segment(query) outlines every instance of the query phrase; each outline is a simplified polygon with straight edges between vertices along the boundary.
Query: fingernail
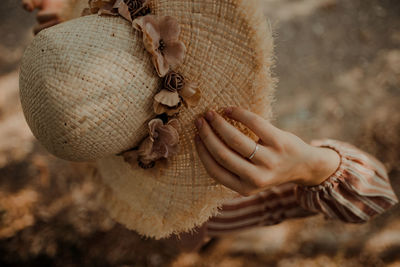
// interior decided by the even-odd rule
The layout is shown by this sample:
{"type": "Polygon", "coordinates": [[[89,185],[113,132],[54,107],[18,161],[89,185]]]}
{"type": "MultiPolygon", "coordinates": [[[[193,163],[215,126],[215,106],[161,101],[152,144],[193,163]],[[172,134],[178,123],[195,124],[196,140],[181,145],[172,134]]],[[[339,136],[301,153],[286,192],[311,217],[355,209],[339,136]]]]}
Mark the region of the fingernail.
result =
{"type": "Polygon", "coordinates": [[[226,107],[224,111],[225,115],[230,116],[232,114],[233,108],[232,107],[228,107],[227,109],[226,107]]]}
{"type": "Polygon", "coordinates": [[[195,122],[195,125],[198,130],[200,130],[202,126],[203,122],[202,123],[202,118],[198,118],[195,122]]]}
{"type": "Polygon", "coordinates": [[[205,116],[208,121],[212,121],[214,119],[214,115],[215,115],[214,111],[211,111],[211,110],[207,112],[205,116]]]}

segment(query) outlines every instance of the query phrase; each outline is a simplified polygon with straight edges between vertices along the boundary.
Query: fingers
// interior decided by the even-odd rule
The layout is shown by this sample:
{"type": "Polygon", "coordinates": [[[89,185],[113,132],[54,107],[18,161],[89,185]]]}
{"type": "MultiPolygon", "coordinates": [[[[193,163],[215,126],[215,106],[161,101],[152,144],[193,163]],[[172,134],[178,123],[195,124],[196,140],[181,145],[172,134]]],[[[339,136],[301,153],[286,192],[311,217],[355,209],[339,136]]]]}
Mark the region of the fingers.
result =
{"type": "Polygon", "coordinates": [[[225,113],[228,117],[233,119],[242,123],[255,133],[262,141],[264,144],[273,145],[278,143],[277,140],[279,138],[280,130],[272,125],[266,120],[260,116],[254,113],[244,109],[236,107],[230,107],[225,109],[225,113]]]}
{"type": "Polygon", "coordinates": [[[213,111],[208,111],[206,114],[206,118],[207,120],[215,131],[218,132],[228,146],[246,158],[251,155],[254,150],[255,142],[251,139],[245,135],[215,112],[213,111]]]}
{"type": "Polygon", "coordinates": [[[219,138],[213,131],[204,118],[200,118],[196,121],[196,125],[199,131],[199,135],[201,139],[208,151],[217,162],[222,166],[228,170],[243,178],[248,178],[253,177],[252,173],[256,172],[256,166],[245,159],[227,147],[219,138]]]}
{"type": "MultiPolygon", "coordinates": [[[[212,127],[222,138],[228,146],[241,155],[247,159],[255,150],[256,146],[256,142],[244,134],[218,114],[211,110],[207,112],[205,117],[212,127]]],[[[268,157],[267,149],[259,144],[258,150],[254,156],[250,161],[256,164],[263,164],[268,157]]]]}
{"type": "Polygon", "coordinates": [[[243,195],[247,195],[251,190],[250,186],[242,181],[238,176],[230,172],[217,163],[212,156],[200,139],[200,137],[196,136],[195,141],[197,151],[200,158],[208,174],[214,179],[223,185],[243,195]]]}

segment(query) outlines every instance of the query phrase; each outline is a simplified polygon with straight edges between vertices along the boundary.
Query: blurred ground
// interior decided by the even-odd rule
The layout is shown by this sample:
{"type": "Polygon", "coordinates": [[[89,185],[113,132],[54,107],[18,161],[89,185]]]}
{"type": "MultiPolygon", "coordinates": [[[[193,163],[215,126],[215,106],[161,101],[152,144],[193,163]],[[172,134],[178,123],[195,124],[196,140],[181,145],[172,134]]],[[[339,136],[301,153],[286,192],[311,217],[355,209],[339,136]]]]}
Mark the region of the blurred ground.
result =
{"type": "MultiPolygon", "coordinates": [[[[0,266],[229,266],[400,266],[400,207],[396,207],[389,212],[364,225],[351,225],[324,220],[321,216],[286,222],[276,226],[252,230],[218,240],[198,253],[180,253],[162,241],[144,240],[134,233],[113,222],[96,202],[96,185],[89,177],[93,167],[88,164],[73,164],[51,157],[34,140],[24,121],[18,98],[18,63],[25,47],[32,38],[31,30],[35,17],[22,11],[17,0],[2,0],[0,4],[0,131],[0,266]]],[[[308,141],[315,138],[328,137],[351,142],[375,155],[386,164],[395,190],[400,196],[400,1],[393,0],[264,0],[265,13],[270,18],[276,33],[276,67],[274,71],[280,80],[277,92],[275,124],[300,136],[308,141]]]]}

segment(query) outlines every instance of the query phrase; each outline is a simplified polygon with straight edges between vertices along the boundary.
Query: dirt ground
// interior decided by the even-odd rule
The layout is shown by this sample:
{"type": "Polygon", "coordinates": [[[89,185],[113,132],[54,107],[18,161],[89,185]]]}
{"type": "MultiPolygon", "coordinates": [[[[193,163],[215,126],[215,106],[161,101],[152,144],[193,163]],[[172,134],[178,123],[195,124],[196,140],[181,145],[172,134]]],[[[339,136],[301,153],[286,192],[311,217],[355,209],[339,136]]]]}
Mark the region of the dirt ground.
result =
{"type": "MultiPolygon", "coordinates": [[[[321,216],[285,222],[275,226],[255,229],[219,239],[195,253],[181,253],[164,241],[144,239],[111,220],[96,200],[96,185],[88,174],[93,167],[88,164],[69,163],[52,157],[33,138],[24,120],[18,97],[18,64],[24,49],[33,37],[31,32],[35,16],[21,10],[18,0],[1,0],[0,5],[0,239],[0,266],[169,266],[173,267],[196,266],[367,266],[400,266],[400,206],[395,207],[388,212],[363,225],[354,225],[325,220],[321,216]]],[[[350,142],[375,155],[387,165],[395,192],[400,195],[400,1],[394,0],[264,0],[264,10],[275,30],[276,48],[276,65],[274,72],[280,80],[275,103],[275,124],[309,141],[316,138],[332,138],[350,142]]]]}

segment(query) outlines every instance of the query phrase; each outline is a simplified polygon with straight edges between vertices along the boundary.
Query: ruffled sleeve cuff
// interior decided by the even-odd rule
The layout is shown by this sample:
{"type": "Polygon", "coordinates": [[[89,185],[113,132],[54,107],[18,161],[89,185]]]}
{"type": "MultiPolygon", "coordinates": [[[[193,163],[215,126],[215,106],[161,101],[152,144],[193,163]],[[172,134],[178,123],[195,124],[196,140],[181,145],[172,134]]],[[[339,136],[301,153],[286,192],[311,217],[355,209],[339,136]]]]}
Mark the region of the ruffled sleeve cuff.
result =
{"type": "Polygon", "coordinates": [[[316,186],[297,186],[295,192],[297,200],[303,208],[315,212],[323,213],[327,218],[338,219],[347,222],[359,223],[367,221],[374,216],[382,213],[398,202],[397,198],[393,191],[384,166],[377,160],[368,154],[349,144],[342,142],[328,139],[312,141],[311,145],[330,148],[336,151],[340,156],[341,161],[337,170],[321,184],[316,186]]]}

